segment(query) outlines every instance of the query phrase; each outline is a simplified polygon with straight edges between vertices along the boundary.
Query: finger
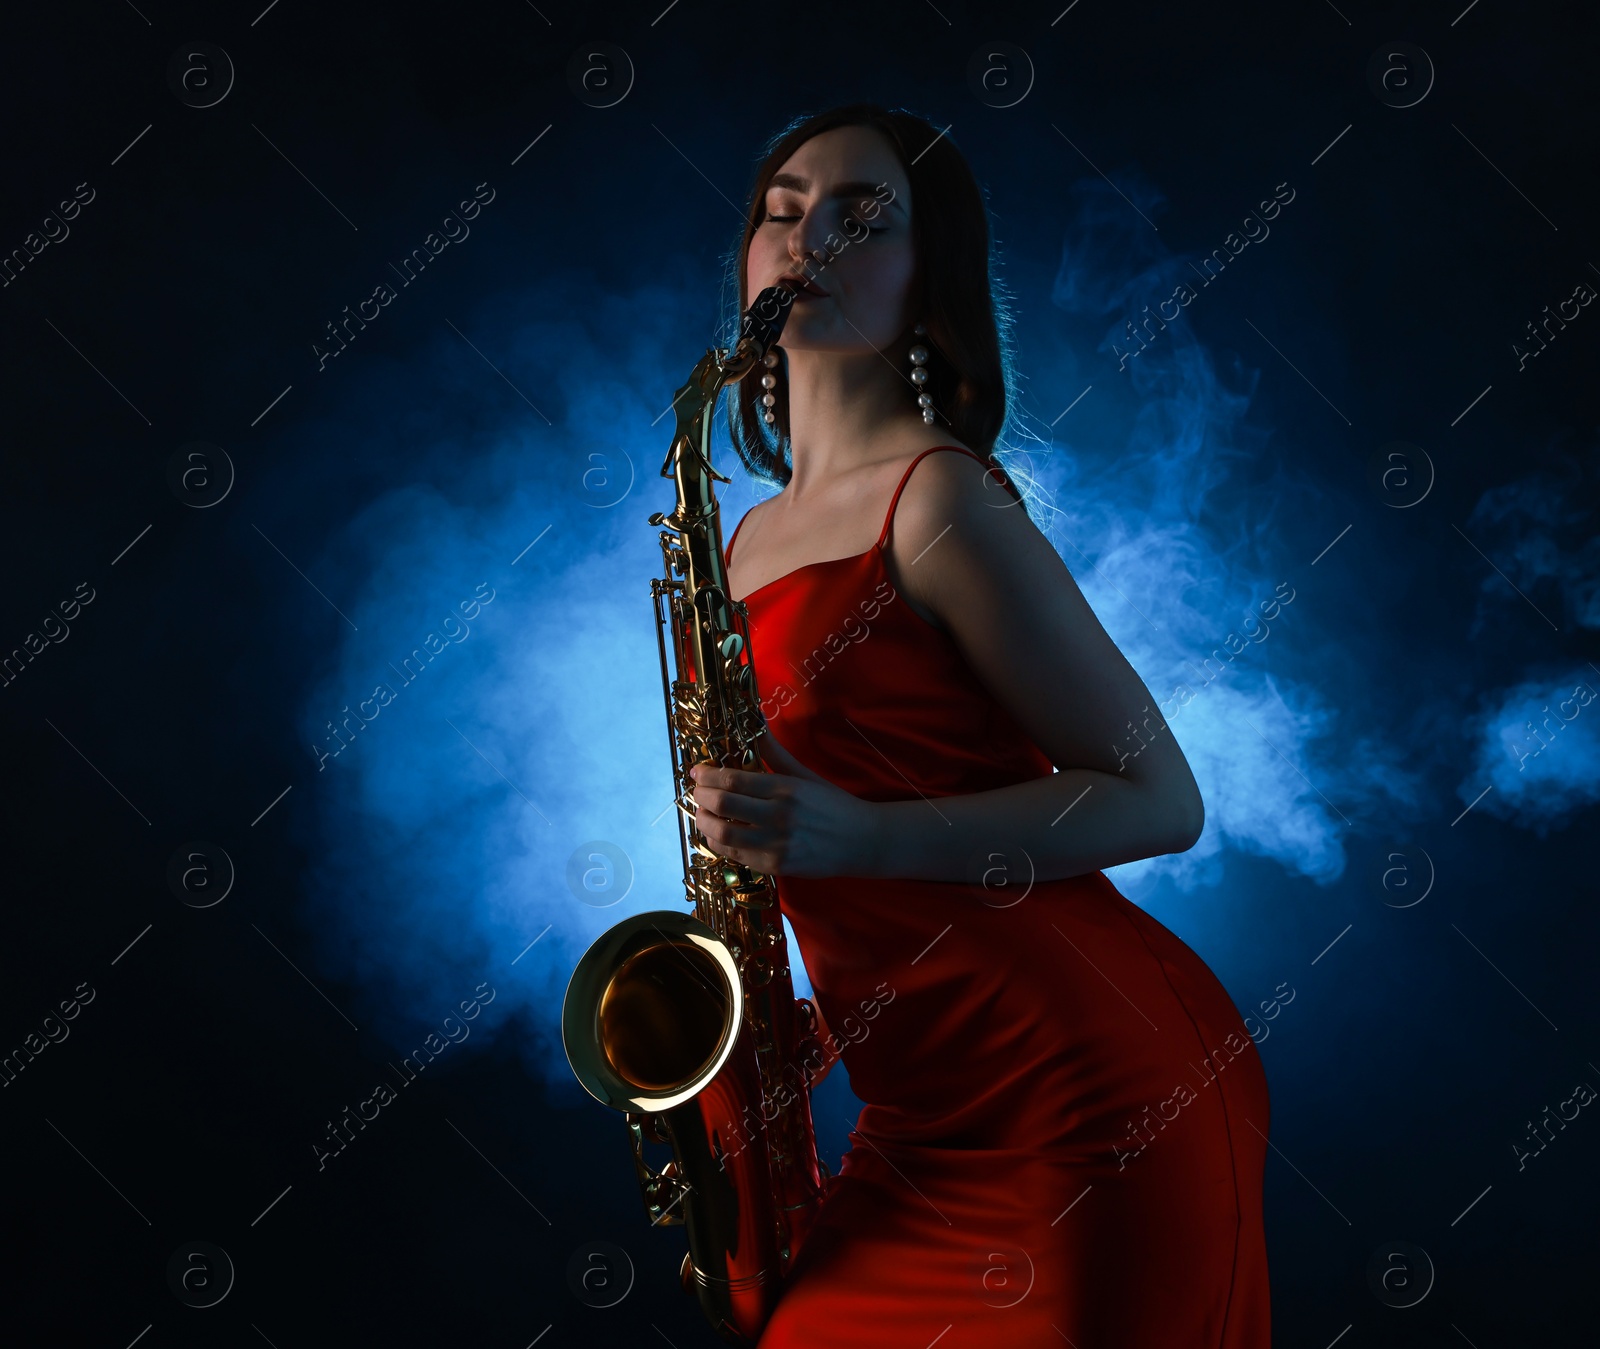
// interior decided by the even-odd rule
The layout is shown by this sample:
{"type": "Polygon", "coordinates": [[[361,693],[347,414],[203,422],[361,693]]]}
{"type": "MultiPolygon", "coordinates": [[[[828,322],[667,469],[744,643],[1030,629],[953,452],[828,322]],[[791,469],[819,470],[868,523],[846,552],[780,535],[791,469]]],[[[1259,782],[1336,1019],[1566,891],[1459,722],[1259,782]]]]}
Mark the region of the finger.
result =
{"type": "Polygon", "coordinates": [[[693,798],[697,807],[723,820],[735,820],[752,824],[770,824],[775,821],[780,808],[777,802],[714,787],[703,785],[696,788],[693,798]]]}
{"type": "Polygon", "coordinates": [[[770,797],[776,795],[779,789],[770,772],[746,770],[703,763],[694,766],[691,772],[691,781],[695,787],[713,787],[751,797],[770,797]]]}
{"type": "Polygon", "coordinates": [[[718,855],[755,866],[759,857],[764,859],[773,842],[771,831],[718,817],[702,817],[696,823],[708,846],[718,855]]]}

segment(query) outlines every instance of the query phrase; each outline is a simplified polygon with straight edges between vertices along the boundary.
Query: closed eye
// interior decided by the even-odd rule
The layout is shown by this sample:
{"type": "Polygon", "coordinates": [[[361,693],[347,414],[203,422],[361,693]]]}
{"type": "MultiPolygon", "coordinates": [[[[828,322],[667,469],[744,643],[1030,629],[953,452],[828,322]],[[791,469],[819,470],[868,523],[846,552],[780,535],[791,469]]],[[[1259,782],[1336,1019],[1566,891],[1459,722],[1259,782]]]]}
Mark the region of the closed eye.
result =
{"type": "MultiPolygon", "coordinates": [[[[800,220],[801,216],[782,216],[769,214],[763,223],[789,223],[800,220]]],[[[868,227],[866,233],[872,235],[881,235],[891,232],[886,228],[874,228],[868,227]]]]}

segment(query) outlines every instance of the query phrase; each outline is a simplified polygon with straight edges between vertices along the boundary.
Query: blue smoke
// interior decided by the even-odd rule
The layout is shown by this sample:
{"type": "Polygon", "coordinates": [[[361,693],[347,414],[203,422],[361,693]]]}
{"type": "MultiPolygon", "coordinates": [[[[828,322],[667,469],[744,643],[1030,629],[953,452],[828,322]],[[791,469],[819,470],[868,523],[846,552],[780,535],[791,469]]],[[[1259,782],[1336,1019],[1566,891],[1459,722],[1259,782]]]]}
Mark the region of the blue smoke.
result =
{"type": "MultiPolygon", "coordinates": [[[[1600,670],[1588,661],[1568,668],[1530,660],[1517,682],[1487,697],[1484,708],[1467,716],[1474,760],[1456,788],[1462,803],[1531,830],[1542,839],[1600,798],[1600,719],[1589,708],[1600,687],[1600,670]]],[[[1560,627],[1600,628],[1600,539],[1592,533],[1594,454],[1558,454],[1559,471],[1544,470],[1485,491],[1467,520],[1465,534],[1496,562],[1484,569],[1469,635],[1480,640],[1496,620],[1560,627]]]]}
{"type": "Polygon", "coordinates": [[[1464,805],[1478,800],[1476,808],[1533,831],[1541,839],[1564,826],[1578,811],[1600,800],[1600,705],[1596,705],[1600,673],[1587,663],[1571,670],[1531,677],[1493,696],[1493,704],[1476,717],[1472,733],[1474,762],[1456,791],[1464,805]]]}
{"type": "Polygon", "coordinates": [[[1543,470],[1485,491],[1466,522],[1466,532],[1475,544],[1493,557],[1503,577],[1486,567],[1480,585],[1479,604],[1468,636],[1480,637],[1491,614],[1508,605],[1533,604],[1529,598],[1547,581],[1558,597],[1561,612],[1546,619],[1554,625],[1563,621],[1589,630],[1600,629],[1600,536],[1593,531],[1593,512],[1597,494],[1597,457],[1592,447],[1585,453],[1555,452],[1559,470],[1543,470]]]}

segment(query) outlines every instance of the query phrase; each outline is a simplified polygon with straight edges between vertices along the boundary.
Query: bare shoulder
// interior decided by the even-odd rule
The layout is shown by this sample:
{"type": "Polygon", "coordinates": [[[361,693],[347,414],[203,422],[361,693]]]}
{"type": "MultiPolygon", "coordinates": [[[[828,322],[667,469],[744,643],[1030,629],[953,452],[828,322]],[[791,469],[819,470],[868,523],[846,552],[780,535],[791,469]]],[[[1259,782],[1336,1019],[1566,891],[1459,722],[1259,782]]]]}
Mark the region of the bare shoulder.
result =
{"type": "MultiPolygon", "coordinates": [[[[1203,805],[1175,736],[1157,736],[1134,761],[1128,761],[1123,728],[1150,711],[1156,700],[1102,625],[1061,556],[987,464],[958,453],[927,454],[908,479],[895,516],[888,566],[896,588],[949,636],[987,689],[1058,768],[1091,768],[1145,784],[1180,801],[1185,820],[1203,821],[1203,805]]],[[[1196,822],[1186,841],[1164,852],[1190,847],[1201,826],[1196,822]]]]}
{"type": "Polygon", "coordinates": [[[739,533],[739,541],[742,545],[750,535],[750,525],[755,524],[759,533],[760,527],[759,523],[769,505],[780,494],[775,494],[757,501],[748,509],[740,519],[733,524],[731,530],[725,526],[726,538],[731,540],[734,530],[739,533]]]}
{"type": "Polygon", "coordinates": [[[906,483],[896,517],[897,531],[905,517],[913,518],[942,511],[947,514],[986,505],[995,510],[1016,505],[1016,498],[990,462],[961,447],[942,445],[933,448],[942,452],[928,454],[917,463],[906,483]]]}
{"type": "Polygon", "coordinates": [[[929,454],[919,461],[906,483],[893,518],[889,552],[909,595],[929,609],[942,610],[958,580],[1008,588],[1024,575],[1044,570],[1058,578],[1067,571],[1057,552],[1025,512],[1015,494],[989,462],[958,451],[929,454]]]}
{"type": "MultiPolygon", "coordinates": [[[[1151,701],[1147,689],[1106,632],[1061,557],[987,465],[958,454],[936,454],[923,459],[908,482],[896,517],[892,567],[896,586],[912,604],[927,608],[994,696],[1058,767],[1087,767],[1117,774],[1123,767],[1114,754],[1121,727],[1151,701]]],[[[1142,756],[1129,778],[1182,777],[1171,758],[1175,742],[1167,736],[1159,753],[1142,756]]]]}

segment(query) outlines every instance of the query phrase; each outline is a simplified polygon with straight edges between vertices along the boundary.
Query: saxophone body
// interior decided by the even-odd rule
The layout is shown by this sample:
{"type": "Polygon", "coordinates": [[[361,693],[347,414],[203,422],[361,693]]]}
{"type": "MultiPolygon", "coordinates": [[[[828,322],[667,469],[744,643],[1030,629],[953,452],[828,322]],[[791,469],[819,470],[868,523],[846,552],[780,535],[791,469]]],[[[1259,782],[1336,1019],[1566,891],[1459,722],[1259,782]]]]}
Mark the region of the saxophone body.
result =
{"type": "Polygon", "coordinates": [[[750,652],[745,606],[729,598],[715,484],[729,482],[710,463],[711,421],[722,389],[761,363],[781,333],[794,292],[775,286],[760,294],[743,317],[735,349],[709,349],[673,400],[678,424],[661,473],[675,482],[676,506],[649,518],[660,530],[664,574],[652,581],[686,903],[693,911],[661,910],[634,915],[602,934],[580,958],[563,1004],[563,1040],[574,1074],[596,1100],[625,1113],[635,1171],[651,1225],[685,1225],[689,1249],[679,1273],[714,1328],[732,1344],[755,1344],[782,1292],[782,1283],[819,1208],[828,1172],[817,1158],[805,1061],[814,1054],[821,1023],[812,1003],[795,999],[774,879],[712,853],[683,802],[690,768],[701,761],[762,772],[756,741],[766,732],[750,652]],[[656,1171],[644,1157],[645,1140],[671,1144],[672,1160],[656,1171]]]}

